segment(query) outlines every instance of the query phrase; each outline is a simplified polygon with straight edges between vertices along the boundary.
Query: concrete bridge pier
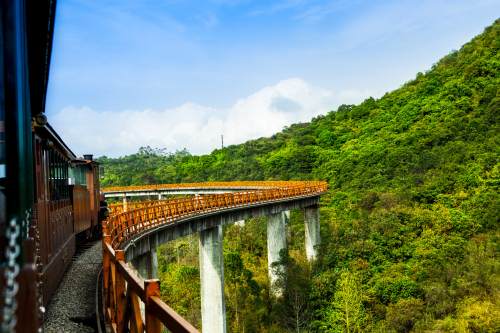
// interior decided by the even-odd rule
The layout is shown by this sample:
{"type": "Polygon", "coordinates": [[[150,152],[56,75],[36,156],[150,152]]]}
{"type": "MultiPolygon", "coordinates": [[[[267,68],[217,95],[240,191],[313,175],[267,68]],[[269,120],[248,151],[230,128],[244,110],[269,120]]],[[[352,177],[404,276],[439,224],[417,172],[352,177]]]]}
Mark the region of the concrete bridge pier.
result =
{"type": "Polygon", "coordinates": [[[202,330],[209,333],[226,333],[226,318],[224,294],[224,276],[223,253],[223,243],[222,224],[205,230],[200,232],[199,246],[200,266],[201,294],[202,330]]]}
{"type": "Polygon", "coordinates": [[[276,265],[280,260],[280,253],[287,250],[287,230],[286,232],[287,217],[286,212],[282,212],[268,216],[267,229],[268,264],[268,270],[271,293],[276,297],[282,297],[284,292],[283,287],[278,284],[277,283],[280,277],[284,277],[286,267],[283,265],[276,265]]]}
{"type": "Polygon", "coordinates": [[[132,264],[139,273],[143,279],[153,279],[158,278],[158,260],[156,248],[151,248],[149,251],[133,260],[132,264]]]}
{"type": "Polygon", "coordinates": [[[305,234],[305,246],[307,259],[311,262],[317,258],[317,246],[320,245],[320,238],[319,207],[317,206],[304,207],[305,234]]]}
{"type": "Polygon", "coordinates": [[[289,224],[290,220],[290,212],[291,211],[287,210],[283,212],[285,219],[286,224],[289,224]]]}
{"type": "MultiPolygon", "coordinates": [[[[151,248],[148,252],[136,258],[132,261],[132,265],[139,274],[143,279],[154,279],[158,278],[158,260],[156,248],[151,248]]],[[[141,301],[139,305],[143,319],[145,321],[145,304],[141,301]]]]}
{"type": "Polygon", "coordinates": [[[290,210],[285,210],[287,211],[283,211],[284,216],[285,220],[285,224],[287,225],[286,231],[286,235],[287,239],[288,240],[292,238],[291,228],[288,227],[290,223],[290,210]]]}
{"type": "Polygon", "coordinates": [[[159,278],[158,273],[158,259],[157,252],[156,248],[151,248],[148,255],[147,262],[148,266],[147,267],[148,277],[152,279],[154,279],[159,278]]]}

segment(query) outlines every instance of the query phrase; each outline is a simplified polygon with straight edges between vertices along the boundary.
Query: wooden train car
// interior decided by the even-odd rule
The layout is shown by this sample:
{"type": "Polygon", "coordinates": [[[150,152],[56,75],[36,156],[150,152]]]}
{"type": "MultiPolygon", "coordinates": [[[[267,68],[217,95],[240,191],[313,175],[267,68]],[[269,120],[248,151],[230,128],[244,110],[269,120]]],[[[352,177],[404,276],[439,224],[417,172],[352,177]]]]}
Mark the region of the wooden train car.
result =
{"type": "Polygon", "coordinates": [[[94,236],[98,233],[99,214],[100,204],[99,169],[98,163],[94,162],[92,155],[84,155],[84,159],[76,159],[72,161],[72,167],[70,170],[70,178],[73,208],[75,233],[85,232],[87,238],[94,236]]]}
{"type": "Polygon", "coordinates": [[[48,302],[56,289],[76,249],[76,236],[80,235],[79,239],[85,239],[97,234],[98,225],[99,195],[99,185],[98,164],[92,160],[91,154],[89,160],[77,159],[75,155],[67,146],[49,124],[35,125],[33,135],[35,163],[35,215],[39,236],[38,252],[43,267],[42,276],[42,286],[44,305],[48,302]]]}
{"type": "Polygon", "coordinates": [[[43,296],[44,304],[46,304],[55,290],[72,256],[75,251],[75,246],[72,205],[70,197],[70,188],[68,184],[68,178],[70,162],[76,157],[47,123],[47,125],[35,126],[34,136],[35,188],[35,207],[34,214],[36,218],[36,225],[39,235],[38,253],[43,267],[42,274],[43,296]]]}

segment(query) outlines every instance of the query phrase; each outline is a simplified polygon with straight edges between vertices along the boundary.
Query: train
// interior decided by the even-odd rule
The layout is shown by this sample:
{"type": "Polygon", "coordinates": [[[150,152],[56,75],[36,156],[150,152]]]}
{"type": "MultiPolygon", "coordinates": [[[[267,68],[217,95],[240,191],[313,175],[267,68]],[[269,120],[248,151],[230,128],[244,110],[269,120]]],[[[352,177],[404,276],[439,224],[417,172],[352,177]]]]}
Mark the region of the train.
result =
{"type": "Polygon", "coordinates": [[[54,130],[49,123],[39,124],[35,122],[33,133],[34,174],[35,190],[33,217],[36,229],[36,255],[39,261],[38,265],[43,268],[40,275],[42,288],[43,305],[47,304],[59,283],[76,250],[77,242],[83,242],[99,236],[100,226],[99,212],[105,204],[101,199],[99,183],[99,166],[90,154],[78,158],[68,147],[54,130]]]}
{"type": "Polygon", "coordinates": [[[0,4],[0,293],[0,332],[38,332],[42,324],[45,308],[56,290],[79,245],[84,242],[100,236],[100,223],[106,216],[106,203],[100,194],[99,165],[90,154],[79,157],[69,148],[50,124],[45,114],[45,110],[56,6],[56,0],[2,0],[0,4]]]}

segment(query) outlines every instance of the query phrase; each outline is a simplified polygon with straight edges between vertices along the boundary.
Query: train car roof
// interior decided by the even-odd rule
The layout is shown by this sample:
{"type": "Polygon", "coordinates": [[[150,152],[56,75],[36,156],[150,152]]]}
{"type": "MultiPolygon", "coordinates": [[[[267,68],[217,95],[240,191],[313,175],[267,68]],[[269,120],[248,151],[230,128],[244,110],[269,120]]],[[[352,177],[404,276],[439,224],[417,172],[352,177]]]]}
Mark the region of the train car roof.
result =
{"type": "Polygon", "coordinates": [[[71,160],[77,159],[77,157],[74,153],[66,144],[58,134],[52,127],[49,123],[44,124],[46,125],[41,126],[37,126],[35,127],[35,131],[42,137],[50,140],[54,142],[63,152],[66,157],[71,160]]]}
{"type": "Polygon", "coordinates": [[[90,166],[99,164],[99,163],[93,160],[90,160],[79,158],[72,160],[72,163],[75,164],[89,166],[90,168],[90,166]]]}
{"type": "Polygon", "coordinates": [[[28,0],[26,3],[26,10],[27,20],[26,20],[28,52],[29,76],[30,95],[32,115],[36,115],[45,111],[45,104],[53,40],[56,5],[56,0],[28,0]]]}

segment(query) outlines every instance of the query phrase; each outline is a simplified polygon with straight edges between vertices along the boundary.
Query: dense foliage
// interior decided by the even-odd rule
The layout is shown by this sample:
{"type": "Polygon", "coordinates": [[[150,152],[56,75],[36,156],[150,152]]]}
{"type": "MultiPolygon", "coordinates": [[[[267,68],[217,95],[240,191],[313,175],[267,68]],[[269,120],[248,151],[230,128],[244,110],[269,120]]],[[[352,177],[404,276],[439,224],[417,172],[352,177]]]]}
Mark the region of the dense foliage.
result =
{"type": "MultiPolygon", "coordinates": [[[[268,331],[389,332],[500,332],[499,218],[500,76],[500,20],[460,49],[446,56],[425,73],[418,73],[415,79],[378,99],[369,98],[359,105],[345,105],[308,123],[292,125],[270,138],[263,138],[217,150],[208,155],[194,156],[185,151],[169,154],[146,147],[136,154],[116,159],[103,157],[98,160],[105,166],[104,185],[220,180],[273,179],[327,179],[331,190],[322,200],[321,215],[323,245],[320,258],[311,268],[304,259],[302,218],[299,212],[292,212],[289,255],[286,259],[289,278],[285,281],[286,295],[280,300],[270,299],[268,291],[265,233],[265,220],[249,221],[244,228],[233,226],[225,231],[225,248],[226,300],[229,328],[236,332],[268,331]]],[[[196,238],[171,243],[163,247],[162,270],[163,295],[179,312],[199,324],[199,287],[196,238]]]]}

